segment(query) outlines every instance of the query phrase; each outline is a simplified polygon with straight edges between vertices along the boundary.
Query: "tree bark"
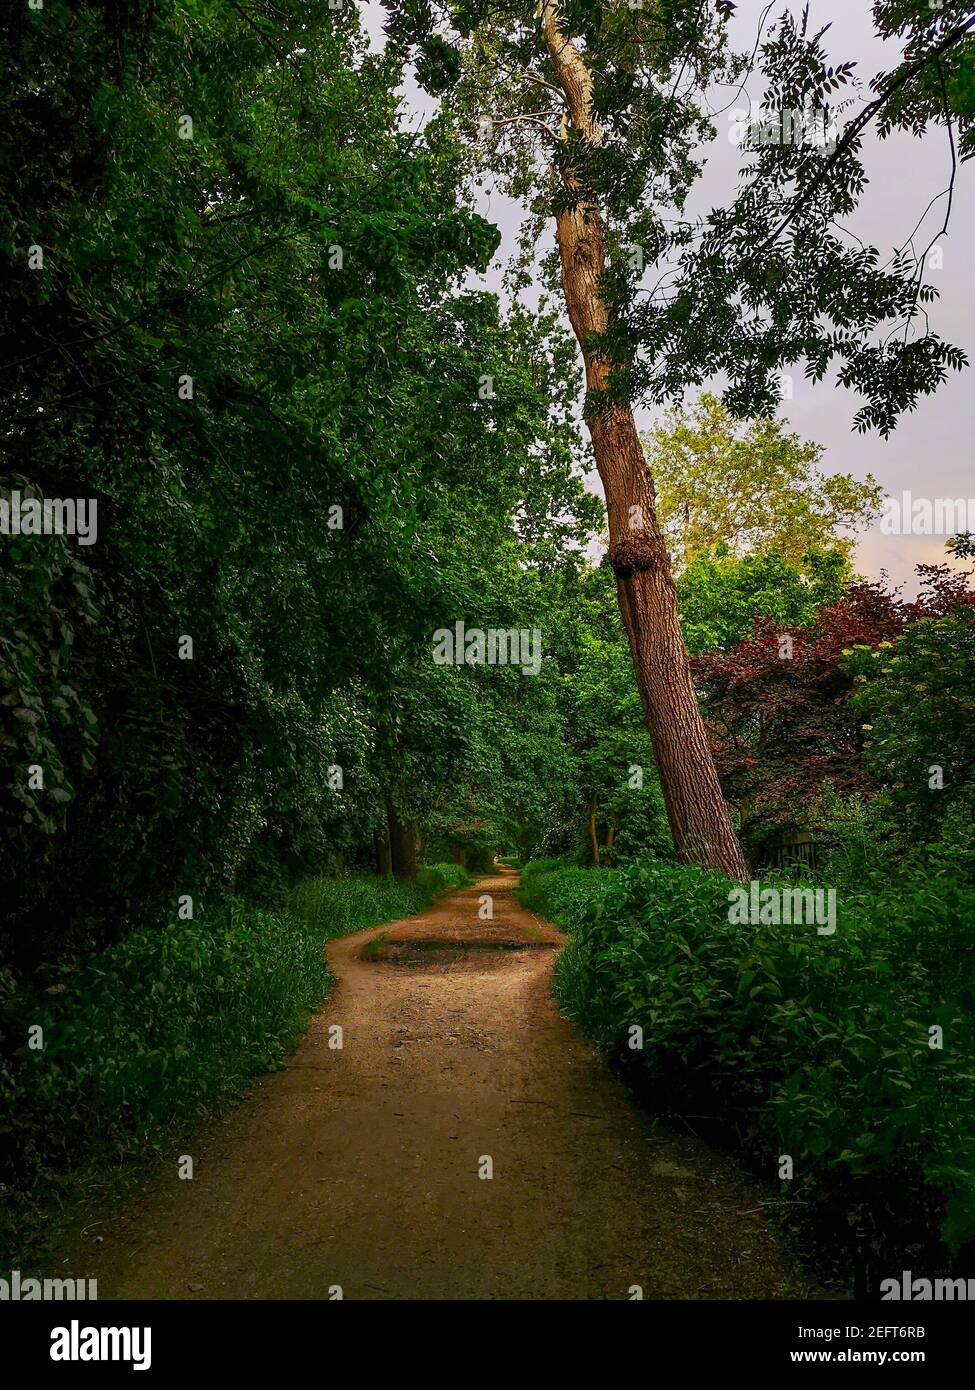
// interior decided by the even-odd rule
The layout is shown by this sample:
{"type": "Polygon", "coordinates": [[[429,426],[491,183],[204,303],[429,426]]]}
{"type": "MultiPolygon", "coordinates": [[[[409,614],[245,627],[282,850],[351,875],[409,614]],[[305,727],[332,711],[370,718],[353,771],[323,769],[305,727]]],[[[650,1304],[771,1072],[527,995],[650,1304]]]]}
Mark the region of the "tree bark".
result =
{"type": "Polygon", "coordinates": [[[414,823],[401,817],[391,799],[388,806],[389,835],[392,863],[392,872],[398,880],[411,880],[416,878],[417,866],[417,840],[416,827],[414,823]]]}
{"type": "MultiPolygon", "coordinates": [[[[688,657],[679,622],[676,593],[669,556],[657,521],[654,488],[630,407],[610,400],[599,409],[598,396],[607,391],[613,363],[599,347],[610,317],[599,283],[606,264],[604,219],[598,205],[580,195],[574,203],[555,215],[564,296],[570,321],[583,355],[589,400],[588,422],[597,468],[604,488],[609,522],[609,558],[617,578],[618,600],[658,769],[676,853],[681,860],[717,869],[736,880],[745,881],[750,875],[722,794],[693,687],[688,657]]],[[[540,0],[539,10],[544,38],[571,124],[589,144],[600,144],[601,133],[592,108],[592,77],[579,50],[562,29],[557,0],[540,0]]],[[[562,177],[570,192],[579,190],[570,173],[562,177]]]]}
{"type": "Polygon", "coordinates": [[[383,823],[375,834],[377,865],[379,874],[386,876],[391,876],[393,871],[392,866],[392,857],[389,827],[389,816],[387,807],[386,816],[383,823]]]}
{"type": "Polygon", "coordinates": [[[588,824],[593,867],[600,867],[600,854],[597,833],[596,817],[597,807],[597,794],[593,792],[590,801],[588,824]]]}

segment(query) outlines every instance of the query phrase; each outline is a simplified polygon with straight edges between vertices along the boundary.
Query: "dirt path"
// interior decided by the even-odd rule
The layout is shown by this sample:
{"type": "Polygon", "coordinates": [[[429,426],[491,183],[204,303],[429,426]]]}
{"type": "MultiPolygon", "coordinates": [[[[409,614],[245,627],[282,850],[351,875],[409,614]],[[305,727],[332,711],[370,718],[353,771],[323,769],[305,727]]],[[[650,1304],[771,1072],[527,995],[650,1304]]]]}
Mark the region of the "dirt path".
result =
{"type": "Polygon", "coordinates": [[[626,1299],[638,1284],[646,1297],[753,1298],[802,1294],[758,1207],[759,1195],[729,1165],[692,1139],[676,1136],[642,1116],[595,1052],[558,1013],[548,995],[557,932],[521,908],[511,894],[517,875],[503,870],[412,920],[335,940],[327,949],[339,983],[285,1071],[256,1082],[252,1098],[193,1145],[195,1176],[187,1182],[168,1169],[151,1192],[109,1214],[99,1245],[86,1244],[78,1256],[104,1298],[328,1298],[330,1286],[341,1285],[345,1299],[626,1299]],[[479,896],[493,895],[494,922],[478,921],[479,896]],[[329,1028],[338,1023],[344,1032],[342,1050],[329,1048],[329,1028]],[[491,1180],[478,1177],[484,1155],[494,1161],[491,1180]]]}

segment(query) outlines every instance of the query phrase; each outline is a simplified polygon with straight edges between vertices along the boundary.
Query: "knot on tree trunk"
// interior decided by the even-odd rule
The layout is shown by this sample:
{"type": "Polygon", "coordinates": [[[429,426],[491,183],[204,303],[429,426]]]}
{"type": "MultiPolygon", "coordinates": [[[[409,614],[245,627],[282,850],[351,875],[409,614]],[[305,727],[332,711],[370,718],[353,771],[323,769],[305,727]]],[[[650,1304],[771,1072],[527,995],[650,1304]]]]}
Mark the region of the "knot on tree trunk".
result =
{"type": "Polygon", "coordinates": [[[632,535],[620,540],[610,545],[608,555],[611,566],[618,578],[628,578],[634,573],[658,569],[660,565],[659,549],[650,537],[645,535],[632,535]]]}

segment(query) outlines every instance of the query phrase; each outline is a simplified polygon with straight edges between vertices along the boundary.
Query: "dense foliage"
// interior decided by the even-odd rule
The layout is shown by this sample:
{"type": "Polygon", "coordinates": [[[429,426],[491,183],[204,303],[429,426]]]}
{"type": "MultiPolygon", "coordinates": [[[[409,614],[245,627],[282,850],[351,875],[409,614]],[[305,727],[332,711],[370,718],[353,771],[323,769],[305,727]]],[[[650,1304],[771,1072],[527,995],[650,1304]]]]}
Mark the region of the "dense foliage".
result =
{"type": "Polygon", "coordinates": [[[792,1157],[795,1175],[779,1184],[792,1216],[813,1214],[843,1242],[864,1226],[877,1240],[877,1253],[889,1255],[914,1241],[931,1255],[930,1238],[938,1229],[951,1252],[975,1238],[975,1160],[971,1120],[975,1112],[975,1032],[972,1027],[973,949],[970,928],[975,892],[949,872],[931,880],[912,865],[884,895],[852,889],[843,894],[835,936],[823,937],[810,926],[737,925],[729,922],[729,882],[697,869],[644,862],[599,875],[548,865],[526,875],[523,899],[568,927],[573,937],[556,965],[558,1002],[605,1048],[630,1060],[658,1107],[712,1121],[709,1132],[740,1141],[769,1181],[778,1182],[782,1155],[792,1157]],[[930,1047],[932,1024],[944,1029],[943,1049],[930,1047]]]}
{"type": "Polygon", "coordinates": [[[83,547],[71,536],[5,537],[0,560],[3,795],[0,826],[9,858],[2,953],[27,967],[64,942],[116,940],[158,907],[235,890],[279,902],[288,879],[345,863],[379,863],[390,819],[427,823],[442,851],[494,805],[509,818],[540,821],[550,800],[572,797],[552,677],[526,681],[518,670],[446,670],[429,661],[431,633],[444,623],[548,626],[534,564],[557,566],[599,510],[572,472],[572,431],[550,378],[572,379],[556,343],[524,315],[503,323],[496,300],[461,285],[493,252],[498,234],[458,196],[464,163],[448,130],[435,121],[420,138],[398,128],[395,62],[371,54],[352,17],[294,4],[267,26],[225,7],[168,2],[124,12],[94,4],[19,11],[4,28],[4,71],[37,77],[4,87],[7,373],[2,422],[9,456],[4,491],[97,502],[97,542],[83,547]]]}

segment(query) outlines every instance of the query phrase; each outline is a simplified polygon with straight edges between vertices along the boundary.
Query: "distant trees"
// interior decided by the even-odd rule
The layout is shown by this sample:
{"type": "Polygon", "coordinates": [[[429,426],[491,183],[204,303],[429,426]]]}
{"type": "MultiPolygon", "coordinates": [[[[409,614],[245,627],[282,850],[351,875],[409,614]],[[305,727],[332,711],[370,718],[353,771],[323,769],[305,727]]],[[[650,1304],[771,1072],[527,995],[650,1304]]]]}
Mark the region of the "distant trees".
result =
{"type": "Polygon", "coordinates": [[[718,398],[705,392],[689,410],[672,412],[643,438],[649,468],[657,486],[657,510],[671,556],[678,572],[702,554],[713,552],[720,544],[736,556],[751,552],[774,552],[796,565],[810,552],[828,548],[848,555],[858,530],[865,528],[880,510],[884,490],[870,475],[863,483],[848,474],[821,472],[822,446],[799,438],[775,418],[758,418],[746,424],[736,421],[718,398]]]}
{"type": "Polygon", "coordinates": [[[831,549],[806,553],[799,563],[791,563],[777,552],[755,552],[738,557],[719,544],[713,554],[702,554],[689,563],[677,579],[682,628],[691,655],[731,647],[750,636],[756,618],[770,618],[781,633],[811,624],[819,607],[836,599],[850,577],[848,562],[840,551],[831,549]]]}

